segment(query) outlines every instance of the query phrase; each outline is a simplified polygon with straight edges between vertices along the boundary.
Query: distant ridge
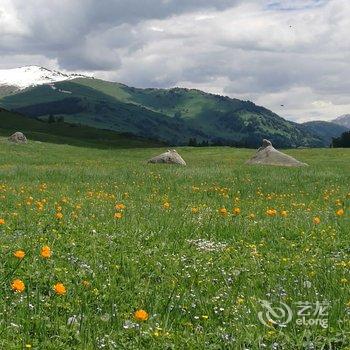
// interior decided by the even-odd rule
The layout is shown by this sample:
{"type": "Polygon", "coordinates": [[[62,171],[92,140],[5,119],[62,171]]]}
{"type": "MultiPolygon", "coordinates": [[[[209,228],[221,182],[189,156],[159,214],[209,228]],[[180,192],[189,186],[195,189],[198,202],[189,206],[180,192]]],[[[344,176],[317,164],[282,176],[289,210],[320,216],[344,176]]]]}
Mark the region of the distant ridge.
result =
{"type": "Polygon", "coordinates": [[[302,125],[306,127],[309,132],[312,133],[318,137],[322,139],[327,146],[331,145],[333,137],[334,138],[335,138],[339,137],[342,133],[348,130],[345,126],[338,124],[334,122],[320,121],[309,121],[311,122],[306,122],[302,124],[302,125]]]}
{"type": "Polygon", "coordinates": [[[345,127],[348,129],[350,129],[350,114],[346,114],[341,116],[340,116],[331,121],[334,123],[345,127]]]}

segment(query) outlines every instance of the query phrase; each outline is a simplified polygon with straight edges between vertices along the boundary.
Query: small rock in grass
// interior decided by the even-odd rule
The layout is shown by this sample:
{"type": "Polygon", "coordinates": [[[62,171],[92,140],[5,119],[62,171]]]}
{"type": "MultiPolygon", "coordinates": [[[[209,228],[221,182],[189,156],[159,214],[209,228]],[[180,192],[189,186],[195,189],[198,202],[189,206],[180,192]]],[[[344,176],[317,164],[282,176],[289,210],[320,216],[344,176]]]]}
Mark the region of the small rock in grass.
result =
{"type": "Polygon", "coordinates": [[[177,152],[176,150],[168,150],[168,151],[150,159],[148,162],[149,163],[160,163],[173,164],[177,164],[181,165],[186,166],[186,162],[183,159],[177,152]]]}
{"type": "Polygon", "coordinates": [[[27,139],[25,135],[21,132],[15,132],[15,133],[11,135],[7,140],[13,143],[21,144],[25,144],[27,143],[27,139]]]}

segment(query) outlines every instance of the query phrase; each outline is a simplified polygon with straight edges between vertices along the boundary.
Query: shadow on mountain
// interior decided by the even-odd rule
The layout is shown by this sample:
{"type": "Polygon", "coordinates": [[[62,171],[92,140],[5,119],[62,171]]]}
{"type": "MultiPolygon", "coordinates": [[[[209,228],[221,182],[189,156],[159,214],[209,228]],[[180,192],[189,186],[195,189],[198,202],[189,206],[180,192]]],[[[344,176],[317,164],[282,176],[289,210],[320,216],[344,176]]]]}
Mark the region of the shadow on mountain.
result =
{"type": "Polygon", "coordinates": [[[49,122],[27,117],[17,113],[8,111],[4,109],[0,108],[0,136],[7,137],[17,131],[23,132],[29,140],[53,143],[58,144],[66,144],[74,146],[98,148],[102,149],[121,148],[134,148],[157,147],[164,146],[164,144],[158,141],[142,138],[126,133],[118,133],[110,130],[106,130],[60,121],[48,123],[49,122]]]}

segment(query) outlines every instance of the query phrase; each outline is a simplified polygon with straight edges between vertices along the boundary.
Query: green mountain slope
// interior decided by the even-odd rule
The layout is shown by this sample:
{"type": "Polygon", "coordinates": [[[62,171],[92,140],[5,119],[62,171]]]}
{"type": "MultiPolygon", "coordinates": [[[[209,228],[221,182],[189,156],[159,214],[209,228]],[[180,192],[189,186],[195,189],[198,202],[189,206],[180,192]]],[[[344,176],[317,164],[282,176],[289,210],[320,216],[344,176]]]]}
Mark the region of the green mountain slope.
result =
{"type": "Polygon", "coordinates": [[[0,98],[6,96],[10,95],[11,94],[16,92],[17,88],[15,86],[5,85],[0,85],[0,98]]]}
{"type": "Polygon", "coordinates": [[[322,139],[324,141],[325,145],[329,146],[332,142],[332,139],[340,136],[344,132],[350,130],[344,126],[339,125],[332,122],[320,121],[310,121],[312,122],[308,122],[301,124],[306,127],[309,132],[314,134],[318,137],[322,139]]]}
{"type": "Polygon", "coordinates": [[[217,144],[229,144],[255,147],[259,145],[262,138],[269,138],[279,147],[314,146],[320,146],[324,143],[316,136],[309,133],[306,129],[299,125],[285,120],[274,113],[262,107],[257,106],[251,102],[205,93],[197,90],[177,88],[171,89],[139,89],[96,79],[83,79],[78,79],[34,87],[0,98],[0,105],[8,109],[14,110],[32,117],[48,118],[50,114],[64,117],[66,121],[79,123],[99,128],[131,133],[138,136],[156,139],[175,145],[184,145],[188,143],[190,138],[195,138],[197,142],[207,142],[217,144]]]}
{"type": "Polygon", "coordinates": [[[141,139],[131,135],[124,135],[108,130],[97,129],[92,127],[71,124],[63,122],[50,123],[26,117],[20,114],[8,111],[0,108],[0,136],[8,137],[13,133],[17,131],[23,132],[29,140],[34,140],[38,141],[62,144],[67,144],[79,146],[101,148],[126,148],[149,147],[158,147],[162,145],[159,142],[141,139]]]}

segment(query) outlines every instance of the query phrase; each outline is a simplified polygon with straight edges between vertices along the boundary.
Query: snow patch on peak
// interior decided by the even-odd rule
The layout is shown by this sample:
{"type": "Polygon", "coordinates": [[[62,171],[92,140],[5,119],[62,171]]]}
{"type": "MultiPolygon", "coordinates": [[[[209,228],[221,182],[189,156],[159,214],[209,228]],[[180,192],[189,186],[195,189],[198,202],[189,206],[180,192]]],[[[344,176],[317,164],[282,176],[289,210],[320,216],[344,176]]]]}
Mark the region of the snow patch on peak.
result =
{"type": "Polygon", "coordinates": [[[346,114],[338,117],[331,121],[334,123],[345,127],[350,129],[350,114],[346,114]]]}
{"type": "Polygon", "coordinates": [[[77,74],[68,74],[38,66],[33,65],[10,69],[0,69],[0,86],[5,85],[14,86],[20,89],[24,89],[31,86],[47,84],[67,80],[78,78],[89,78],[88,76],[77,74]]]}

